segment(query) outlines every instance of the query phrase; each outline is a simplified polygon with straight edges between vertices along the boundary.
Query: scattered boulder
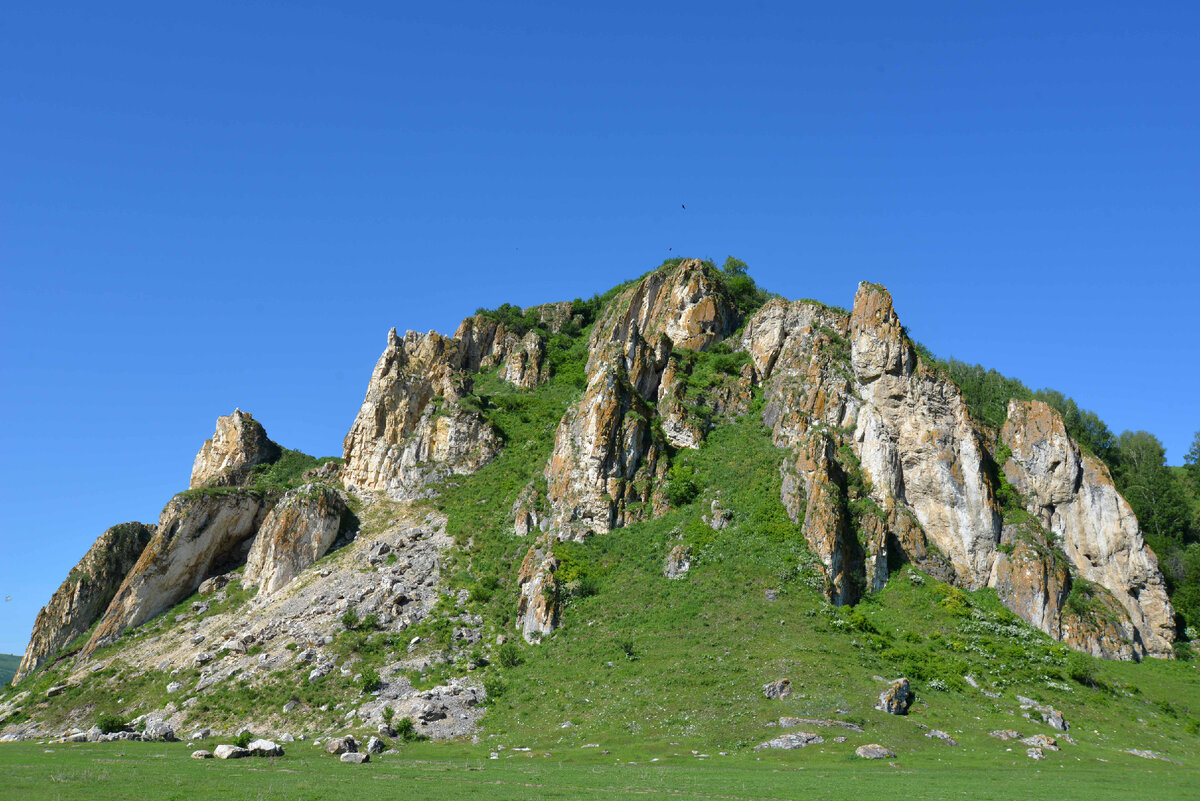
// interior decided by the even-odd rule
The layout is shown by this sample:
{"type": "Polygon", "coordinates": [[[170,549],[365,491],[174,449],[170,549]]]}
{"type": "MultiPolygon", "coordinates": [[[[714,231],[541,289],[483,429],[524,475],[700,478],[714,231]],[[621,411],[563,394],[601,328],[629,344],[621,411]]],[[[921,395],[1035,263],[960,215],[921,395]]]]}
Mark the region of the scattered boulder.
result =
{"type": "Polygon", "coordinates": [[[1031,709],[1039,713],[1044,723],[1055,729],[1066,732],[1071,728],[1061,712],[1053,707],[1023,696],[1017,695],[1016,697],[1022,709],[1031,709]]]}
{"type": "Polygon", "coordinates": [[[1020,742],[1032,747],[1056,751],[1060,750],[1054,737],[1042,734],[1036,734],[1022,739],[1021,738],[1020,742]]]}
{"type": "Polygon", "coordinates": [[[855,752],[858,757],[866,759],[875,759],[894,758],[896,755],[894,751],[878,744],[867,744],[857,748],[855,752]]]}
{"type": "Polygon", "coordinates": [[[792,694],[792,688],[790,680],[786,678],[782,678],[775,681],[763,685],[763,692],[765,697],[769,699],[782,699],[788,697],[792,694]]]}
{"type": "Polygon", "coordinates": [[[812,744],[820,744],[824,742],[824,738],[817,734],[805,732],[796,732],[780,736],[753,747],[755,751],[770,749],[793,750],[805,747],[812,744]]]}
{"type": "Polygon", "coordinates": [[[58,685],[52,686],[45,691],[45,698],[52,698],[61,694],[68,689],[69,685],[64,684],[62,685],[58,685]]]}
{"type": "Polygon", "coordinates": [[[191,752],[191,758],[196,759],[212,759],[214,755],[210,751],[201,749],[191,752]]]}
{"type": "Polygon", "coordinates": [[[875,708],[893,715],[906,715],[913,700],[913,694],[907,677],[891,682],[888,688],[881,693],[875,708]]]}
{"type": "Polygon", "coordinates": [[[1016,739],[1020,739],[1020,733],[1014,730],[1008,729],[1006,730],[995,730],[988,733],[991,737],[1004,741],[1016,739]]]}
{"type": "Polygon", "coordinates": [[[941,730],[935,729],[926,732],[925,736],[928,738],[941,740],[952,746],[957,746],[958,742],[952,738],[949,734],[941,730]]]}
{"type": "Polygon", "coordinates": [[[367,753],[350,752],[340,754],[340,762],[360,764],[369,762],[370,758],[367,753]]]}
{"type": "Polygon", "coordinates": [[[176,739],[174,730],[171,726],[161,719],[148,719],[142,735],[143,741],[157,741],[172,742],[176,739]]]}
{"type": "Polygon", "coordinates": [[[1165,761],[1171,761],[1166,757],[1158,753],[1151,750],[1137,749],[1128,749],[1124,752],[1145,759],[1153,759],[1165,761]]]}
{"type": "Polygon", "coordinates": [[[1028,757],[1035,760],[1041,760],[1045,758],[1044,752],[1040,748],[1032,747],[1026,751],[1028,757]]]}
{"type": "Polygon", "coordinates": [[[180,682],[169,682],[166,688],[166,691],[169,695],[177,692],[184,687],[180,682]]]}
{"type": "Polygon", "coordinates": [[[732,520],[732,513],[720,507],[719,501],[714,499],[711,504],[710,510],[711,514],[702,516],[702,520],[711,528],[715,531],[719,531],[727,527],[732,520]]]}
{"type": "Polygon", "coordinates": [[[368,754],[381,754],[385,749],[384,743],[377,737],[372,736],[368,739],[365,750],[368,754]]]}
{"type": "MultiPolygon", "coordinates": [[[[205,579],[199,586],[198,591],[200,595],[208,595],[213,594],[223,589],[231,583],[233,577],[228,574],[222,574],[205,579]]],[[[203,635],[197,635],[199,640],[193,638],[196,643],[203,640],[203,635]]]]}
{"type": "Polygon", "coordinates": [[[350,753],[355,753],[359,750],[357,743],[353,736],[348,735],[343,737],[330,739],[325,745],[325,749],[328,754],[335,755],[342,755],[350,753]]]}
{"type": "Polygon", "coordinates": [[[255,739],[248,744],[247,749],[251,755],[262,757],[278,757],[284,755],[284,749],[273,741],[264,739],[255,739]]]}
{"type": "Polygon", "coordinates": [[[217,745],[213,753],[216,758],[221,759],[237,759],[249,756],[249,750],[235,745],[225,744],[217,745]]]}

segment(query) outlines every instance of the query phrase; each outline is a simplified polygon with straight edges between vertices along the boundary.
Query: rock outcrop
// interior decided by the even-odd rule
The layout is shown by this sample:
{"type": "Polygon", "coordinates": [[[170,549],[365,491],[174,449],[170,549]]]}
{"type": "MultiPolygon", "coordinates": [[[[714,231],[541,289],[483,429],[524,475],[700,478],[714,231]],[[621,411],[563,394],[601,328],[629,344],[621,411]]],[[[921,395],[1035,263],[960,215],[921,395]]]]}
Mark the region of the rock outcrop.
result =
{"type": "Polygon", "coordinates": [[[107,607],[153,535],[156,528],[132,521],[111,527],[100,536],[66,578],[37,616],[29,643],[13,681],[17,683],[77,638],[84,634],[107,607]]]}
{"type": "Polygon", "coordinates": [[[552,632],[557,622],[558,609],[557,598],[557,586],[554,573],[558,566],[558,561],[553,552],[554,536],[544,534],[529,549],[522,563],[518,577],[520,597],[518,606],[516,627],[527,642],[536,643],[552,632]]]}
{"type": "Polygon", "coordinates": [[[217,486],[238,486],[246,480],[255,466],[277,461],[282,453],[281,448],[268,438],[262,425],[249,414],[237,409],[231,415],[218,417],[214,436],[205,442],[195,458],[190,482],[190,489],[217,486]]]}
{"type": "Polygon", "coordinates": [[[268,513],[256,535],[247,560],[243,581],[248,585],[257,586],[260,594],[271,594],[281,589],[303,570],[325,554],[343,528],[343,521],[349,519],[347,504],[339,491],[324,485],[309,483],[288,492],[268,513]]]}
{"type": "Polygon", "coordinates": [[[1170,656],[1174,637],[1174,615],[1155,554],[1146,547],[1133,512],[1117,491],[1106,467],[1096,458],[1082,453],[1069,436],[1059,414],[1041,401],[1013,401],[1009,404],[1008,419],[1000,434],[1013,456],[1002,466],[1006,477],[1025,497],[1028,512],[1057,538],[1076,575],[1108,592],[1091,594],[1098,604],[1096,620],[1077,620],[1071,631],[1094,630],[1085,649],[1104,656],[1111,647],[1100,644],[1124,636],[1124,617],[1133,628],[1132,651],[1137,655],[1170,656]],[[1107,609],[1107,593],[1118,602],[1121,610],[1107,609]]]}
{"type": "Polygon", "coordinates": [[[432,332],[424,335],[409,332],[401,339],[393,329],[389,334],[388,345],[375,367],[362,408],[344,442],[345,464],[342,471],[343,482],[350,491],[381,491],[395,500],[406,500],[427,495],[427,486],[454,474],[473,473],[499,453],[500,437],[481,414],[461,401],[470,393],[471,379],[460,367],[488,357],[492,342],[472,329],[470,346],[432,332]]]}
{"type": "Polygon", "coordinates": [[[224,564],[238,561],[249,538],[255,533],[269,506],[264,499],[247,491],[219,491],[181,493],[172,499],[160,515],[157,530],[120,586],[84,649],[85,655],[114,640],[125,630],[142,624],[195,591],[202,581],[224,564]]]}
{"type": "Polygon", "coordinates": [[[737,312],[711,268],[694,259],[652,272],[612,300],[597,321],[589,342],[588,385],[581,400],[566,412],[557,430],[554,451],[545,471],[552,514],[551,527],[565,537],[583,537],[590,533],[604,533],[634,520],[647,518],[666,508],[659,487],[666,472],[666,441],[660,431],[668,428],[682,447],[695,447],[702,432],[683,424],[682,416],[667,414],[663,429],[651,425],[657,411],[649,404],[663,398],[678,403],[670,378],[662,392],[664,371],[670,370],[672,350],[703,350],[731,332],[738,322],[737,312]]]}
{"type": "Polygon", "coordinates": [[[535,331],[530,331],[515,345],[509,349],[505,357],[502,378],[512,384],[527,389],[532,389],[548,380],[550,373],[545,344],[541,337],[535,331]]]}
{"type": "Polygon", "coordinates": [[[863,404],[858,413],[854,435],[858,457],[872,486],[872,497],[882,508],[899,499],[911,510],[927,537],[952,564],[958,584],[974,590],[987,584],[1003,521],[986,466],[987,452],[983,435],[971,418],[957,386],[949,378],[920,363],[894,311],[890,295],[883,288],[863,282],[859,287],[850,321],[851,366],[863,404]]]}

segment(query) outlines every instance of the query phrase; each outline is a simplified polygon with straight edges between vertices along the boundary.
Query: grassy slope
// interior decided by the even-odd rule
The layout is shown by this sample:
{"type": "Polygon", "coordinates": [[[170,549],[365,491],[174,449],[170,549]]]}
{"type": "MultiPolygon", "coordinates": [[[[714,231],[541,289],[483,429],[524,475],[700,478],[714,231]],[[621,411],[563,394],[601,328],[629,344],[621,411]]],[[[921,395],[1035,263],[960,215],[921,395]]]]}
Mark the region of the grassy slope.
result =
{"type": "MultiPolygon", "coordinates": [[[[897,793],[952,798],[967,788],[978,798],[1036,795],[1032,783],[1049,774],[1071,777],[1055,789],[1062,797],[1115,797],[1130,780],[1145,779],[1159,797],[1187,797],[1200,769],[1200,673],[1195,662],[1104,663],[1072,653],[1013,618],[989,591],[966,594],[903,567],[883,591],[853,610],[832,608],[821,598],[799,527],[788,522],[778,499],[780,452],[772,446],[756,412],[717,429],[700,451],[683,453],[705,488],[695,502],[656,520],[562,548],[560,574],[591,590],[566,599],[562,629],[539,647],[520,645],[521,664],[502,668],[491,645],[479,649],[492,663],[476,673],[494,694],[479,745],[405,745],[405,757],[364,769],[396,781],[360,782],[349,766],[311,757],[311,746],[296,743],[281,764],[192,763],[183,746],[132,745],[56,747],[53,760],[27,744],[0,747],[0,771],[11,777],[0,797],[56,797],[50,782],[94,790],[99,779],[116,788],[134,781],[162,789],[205,786],[250,798],[341,797],[349,787],[366,799],[404,787],[407,797],[530,798],[531,786],[538,797],[622,797],[638,787],[690,797],[856,797],[897,793]],[[1014,699],[1018,691],[1062,708],[1079,743],[1034,764],[1018,747],[986,737],[991,728],[1016,728],[1023,734],[1056,732],[1024,719],[1014,699]],[[828,743],[796,752],[756,754],[748,747],[780,732],[766,724],[782,715],[833,716],[862,723],[867,731],[835,745],[839,729],[821,729],[828,743]],[[881,686],[874,676],[912,677],[919,701],[908,718],[890,717],[871,708],[881,686]],[[664,556],[680,540],[693,547],[693,570],[673,583],[661,577],[664,556]],[[854,746],[875,741],[896,749],[898,768],[853,759],[854,746]],[[715,533],[699,520],[718,490],[735,523],[715,533]],[[792,679],[797,693],[783,702],[763,699],[760,685],[783,675],[792,679]],[[963,744],[955,749],[925,737],[920,725],[947,730],[963,744]],[[1143,760],[1123,753],[1126,748],[1154,749],[1183,764],[1143,760]],[[995,700],[968,686],[964,674],[1001,693],[995,700]],[[163,762],[144,759],[158,753],[179,757],[163,762]],[[500,761],[485,757],[503,744],[500,761]]],[[[476,381],[481,404],[508,440],[504,454],[476,474],[451,480],[434,503],[447,514],[461,549],[446,567],[454,585],[473,588],[468,606],[499,630],[512,634],[517,569],[530,541],[512,535],[509,509],[521,488],[540,475],[562,413],[580,391],[578,370],[562,369],[559,377],[533,393],[516,389],[487,374],[476,381]]],[[[435,642],[451,628],[433,620],[419,630],[435,642]]]]}
{"type": "Polygon", "coordinates": [[[8,654],[0,654],[0,686],[7,685],[12,679],[21,661],[21,656],[8,654]]]}

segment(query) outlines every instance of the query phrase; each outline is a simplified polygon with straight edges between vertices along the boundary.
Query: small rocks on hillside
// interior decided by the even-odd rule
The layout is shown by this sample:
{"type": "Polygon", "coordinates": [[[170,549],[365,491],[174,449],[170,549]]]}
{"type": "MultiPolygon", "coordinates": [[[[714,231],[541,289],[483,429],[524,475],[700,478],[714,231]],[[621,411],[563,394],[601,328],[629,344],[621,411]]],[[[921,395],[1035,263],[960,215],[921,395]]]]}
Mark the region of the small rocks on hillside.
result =
{"type": "Polygon", "coordinates": [[[949,734],[944,731],[936,729],[926,732],[925,737],[933,739],[938,739],[952,746],[957,746],[958,742],[952,738],[949,734]]]}
{"type": "Polygon", "coordinates": [[[763,685],[763,692],[765,697],[769,699],[782,699],[788,697],[792,694],[792,688],[790,680],[786,678],[782,678],[775,681],[763,685]]]}
{"type": "Polygon", "coordinates": [[[894,751],[878,744],[867,744],[857,748],[855,752],[858,757],[866,759],[873,759],[894,758],[896,755],[894,751]]]}
{"type": "Polygon", "coordinates": [[[802,725],[809,725],[825,727],[840,727],[852,731],[860,733],[864,731],[862,727],[854,723],[832,719],[821,719],[785,716],[780,718],[778,722],[779,727],[784,728],[789,728],[802,725]]]}
{"type": "Polygon", "coordinates": [[[367,753],[351,752],[341,754],[340,759],[341,762],[350,763],[361,764],[369,762],[370,758],[367,753]]]}
{"type": "Polygon", "coordinates": [[[213,753],[207,750],[200,749],[192,752],[190,757],[193,759],[213,759],[213,753]]]}
{"type": "Polygon", "coordinates": [[[914,697],[907,678],[901,678],[891,683],[888,688],[879,695],[879,700],[875,708],[893,715],[906,715],[914,697]]]}
{"type": "Polygon", "coordinates": [[[770,749],[793,750],[805,747],[812,744],[820,744],[824,742],[824,738],[817,734],[805,732],[796,732],[780,736],[753,747],[755,751],[770,749]]]}
{"type": "Polygon", "coordinates": [[[381,754],[385,749],[384,743],[377,737],[372,736],[367,741],[365,749],[368,754],[381,754]]]}
{"type": "Polygon", "coordinates": [[[1041,748],[1032,747],[1027,749],[1026,753],[1029,758],[1036,760],[1043,760],[1045,757],[1044,753],[1041,748]]]}

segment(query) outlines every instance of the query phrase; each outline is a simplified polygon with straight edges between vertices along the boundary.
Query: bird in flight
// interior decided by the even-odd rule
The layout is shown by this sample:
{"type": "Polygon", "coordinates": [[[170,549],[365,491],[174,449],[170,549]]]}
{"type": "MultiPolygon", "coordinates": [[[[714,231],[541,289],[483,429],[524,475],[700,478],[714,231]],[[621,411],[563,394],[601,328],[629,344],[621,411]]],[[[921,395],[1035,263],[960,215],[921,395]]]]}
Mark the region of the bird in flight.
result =
{"type": "Polygon", "coordinates": [[[686,210],[686,206],[685,204],[681,204],[681,208],[685,210],[686,210]]]}
{"type": "Polygon", "coordinates": [[[10,596],[6,596],[5,600],[6,602],[10,602],[12,601],[12,597],[10,596]]]}

